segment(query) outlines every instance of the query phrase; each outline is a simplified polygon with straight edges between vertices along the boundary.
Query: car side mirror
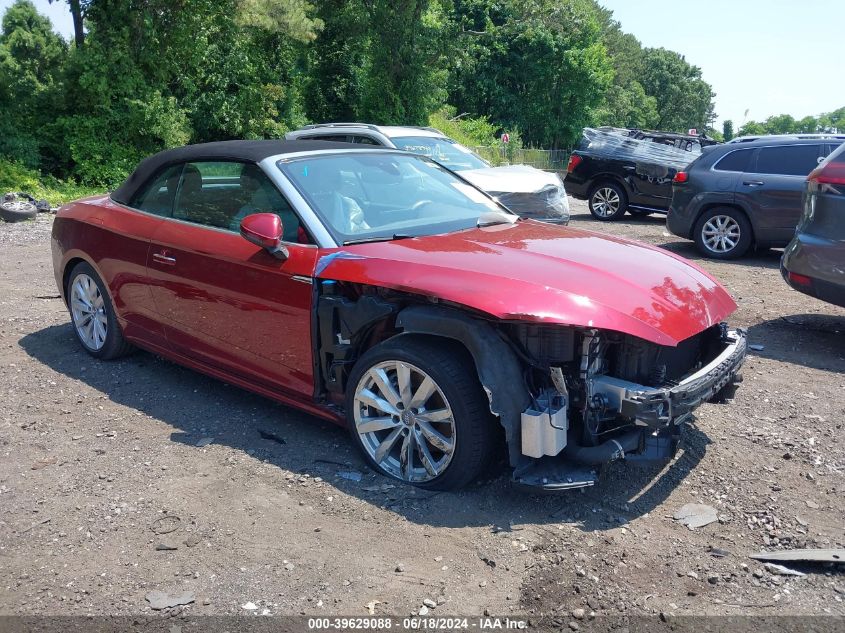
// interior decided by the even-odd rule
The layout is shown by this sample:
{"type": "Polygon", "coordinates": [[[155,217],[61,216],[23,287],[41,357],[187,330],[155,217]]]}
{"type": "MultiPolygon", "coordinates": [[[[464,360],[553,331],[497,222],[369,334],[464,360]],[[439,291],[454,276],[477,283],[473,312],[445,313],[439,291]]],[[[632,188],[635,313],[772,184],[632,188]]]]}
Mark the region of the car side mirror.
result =
{"type": "Polygon", "coordinates": [[[240,234],[248,241],[259,246],[278,258],[283,260],[287,259],[289,253],[286,248],[282,245],[283,227],[281,220],[278,215],[270,213],[256,213],[247,216],[240,222],[240,234]]]}

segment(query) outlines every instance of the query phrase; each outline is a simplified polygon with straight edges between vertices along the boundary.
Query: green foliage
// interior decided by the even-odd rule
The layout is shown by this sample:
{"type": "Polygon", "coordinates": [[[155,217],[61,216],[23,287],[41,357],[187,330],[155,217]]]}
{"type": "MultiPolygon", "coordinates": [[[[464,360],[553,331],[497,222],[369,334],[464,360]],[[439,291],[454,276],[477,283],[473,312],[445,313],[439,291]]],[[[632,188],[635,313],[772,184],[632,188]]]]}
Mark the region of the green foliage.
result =
{"type": "Polygon", "coordinates": [[[553,148],[569,145],[578,138],[583,127],[591,122],[592,111],[600,104],[614,74],[604,46],[600,40],[600,24],[593,3],[587,0],[504,0],[456,0],[455,5],[456,21],[462,33],[463,48],[466,52],[455,60],[450,88],[450,101],[461,110],[476,115],[486,114],[505,128],[517,128],[528,144],[553,148]]]}
{"type": "Polygon", "coordinates": [[[103,193],[103,189],[81,185],[71,181],[62,181],[51,176],[44,176],[37,171],[26,167],[18,163],[0,159],[0,192],[13,191],[22,191],[30,194],[39,199],[46,199],[53,207],[73,200],[92,195],[103,193]]]}
{"type": "Polygon", "coordinates": [[[832,112],[822,114],[818,117],[806,116],[798,120],[787,114],[770,116],[764,122],[750,121],[741,127],[739,135],[793,134],[845,132],[845,106],[832,112]]]}
{"type": "Polygon", "coordinates": [[[41,141],[37,132],[50,120],[50,107],[55,105],[59,96],[58,79],[67,54],[66,44],[59,36],[52,32],[50,20],[39,14],[30,0],[18,0],[4,13],[0,35],[0,111],[4,112],[0,120],[0,155],[32,167],[39,166],[41,141]]]}
{"type": "MultiPolygon", "coordinates": [[[[69,48],[28,0],[18,0],[4,13],[0,43],[0,156],[61,178],[78,180],[102,188],[115,186],[144,156],[181,144],[225,139],[277,137],[310,121],[364,120],[384,124],[432,124],[467,145],[491,147],[496,160],[514,161],[523,144],[551,149],[573,145],[587,124],[673,129],[702,128],[713,118],[712,93],[697,69],[671,50],[646,49],[593,0],[101,0],[63,0],[74,17],[76,47],[69,48]],[[504,147],[496,138],[507,130],[512,142],[504,147]]],[[[845,127],[842,110],[823,118],[771,122],[804,130],[845,127]]]]}
{"type": "Polygon", "coordinates": [[[598,17],[602,25],[602,40],[608,52],[614,71],[613,83],[606,92],[602,104],[593,112],[593,125],[599,126],[630,127],[645,129],[657,127],[659,120],[657,98],[646,93],[640,81],[644,66],[643,48],[634,35],[622,32],[620,23],[612,19],[612,12],[600,7],[598,17]]]}
{"type": "Polygon", "coordinates": [[[143,158],[162,149],[186,144],[191,136],[186,115],[178,107],[173,97],[166,98],[157,92],[152,92],[144,99],[127,99],[118,105],[109,109],[63,117],[57,123],[65,140],[73,175],[83,182],[107,188],[114,188],[126,177],[143,158]],[[114,142],[120,138],[124,142],[114,142]]]}
{"type": "Polygon", "coordinates": [[[467,147],[490,146],[497,143],[496,132],[496,126],[489,122],[488,117],[472,117],[464,115],[458,117],[456,109],[452,106],[444,106],[430,115],[428,121],[428,125],[437,129],[467,147]]]}
{"type": "Polygon", "coordinates": [[[431,0],[361,0],[367,12],[370,35],[369,55],[366,62],[361,105],[358,113],[363,119],[383,124],[424,125],[429,113],[444,102],[446,94],[444,88],[447,76],[444,55],[443,26],[444,16],[438,3],[431,0]]]}
{"type": "Polygon", "coordinates": [[[369,40],[367,21],[358,0],[322,0],[318,5],[318,16],[322,20],[324,27],[310,47],[310,66],[308,74],[304,81],[304,98],[306,115],[314,121],[323,122],[355,121],[362,98],[364,79],[364,64],[368,54],[369,40]]]}
{"type": "Polygon", "coordinates": [[[706,129],[714,119],[713,104],[714,94],[709,84],[701,79],[701,71],[698,67],[691,65],[678,53],[661,48],[645,48],[643,52],[642,84],[646,92],[657,100],[658,116],[657,127],[662,130],[684,132],[689,128],[706,129]]]}
{"type": "Polygon", "coordinates": [[[732,120],[727,119],[723,121],[723,130],[722,132],[724,141],[730,141],[734,136],[734,128],[732,120]]]}
{"type": "Polygon", "coordinates": [[[593,112],[593,125],[646,129],[652,129],[658,127],[659,117],[656,98],[646,94],[640,82],[634,81],[625,86],[614,83],[607,90],[603,104],[593,112]]]}
{"type": "Polygon", "coordinates": [[[316,38],[318,32],[323,26],[322,20],[310,17],[314,7],[308,3],[300,0],[240,0],[236,16],[238,23],[242,26],[252,26],[269,32],[283,34],[297,40],[305,42],[312,41],[316,38]]]}

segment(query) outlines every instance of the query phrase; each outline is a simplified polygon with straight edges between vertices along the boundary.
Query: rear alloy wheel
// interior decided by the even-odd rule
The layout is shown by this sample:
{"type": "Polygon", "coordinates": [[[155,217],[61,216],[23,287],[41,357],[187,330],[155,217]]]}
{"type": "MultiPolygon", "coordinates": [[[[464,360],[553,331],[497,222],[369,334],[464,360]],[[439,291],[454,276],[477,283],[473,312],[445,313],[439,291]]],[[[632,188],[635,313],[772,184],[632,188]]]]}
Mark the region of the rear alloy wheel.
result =
{"type": "Polygon", "coordinates": [[[66,297],[75,334],[85,350],[94,357],[107,360],[123,356],[132,350],[132,346],[124,340],[109,297],[101,279],[89,264],[83,262],[76,265],[69,276],[66,292],[66,297]]]}
{"type": "Polygon", "coordinates": [[[752,239],[752,229],[747,219],[743,213],[737,210],[725,208],[717,208],[706,211],[696,224],[694,237],[698,250],[705,256],[718,259],[732,259],[742,256],[750,247],[752,239]]]}
{"type": "Polygon", "coordinates": [[[347,415],[352,435],[371,467],[385,475],[420,487],[438,490],[452,490],[466,485],[480,474],[492,452],[493,432],[491,417],[474,368],[468,360],[433,341],[403,336],[371,349],[359,360],[350,378],[347,399],[347,415]]]}
{"type": "Polygon", "coordinates": [[[609,221],[623,216],[627,208],[627,199],[625,193],[618,185],[611,183],[603,183],[592,190],[588,202],[591,214],[597,219],[603,221],[609,221]]]}

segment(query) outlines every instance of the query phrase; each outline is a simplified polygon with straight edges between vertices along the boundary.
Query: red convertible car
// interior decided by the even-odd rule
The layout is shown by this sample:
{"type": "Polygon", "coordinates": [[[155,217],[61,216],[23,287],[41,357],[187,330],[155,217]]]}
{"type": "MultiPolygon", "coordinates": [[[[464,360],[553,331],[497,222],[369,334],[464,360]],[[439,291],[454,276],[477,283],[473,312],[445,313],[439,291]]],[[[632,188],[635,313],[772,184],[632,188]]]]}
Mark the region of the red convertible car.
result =
{"type": "Polygon", "coordinates": [[[595,233],[520,219],[488,195],[429,159],[400,151],[322,142],[229,141],[168,150],[145,160],[113,194],[76,201],[59,210],[53,228],[52,248],[56,281],[69,309],[74,331],[85,351],[103,360],[119,357],[136,346],[321,417],[346,425],[370,466],[385,475],[429,489],[455,489],[471,481],[506,447],[515,481],[548,489],[564,489],[593,484],[598,466],[615,459],[665,459],[672,455],[683,427],[699,404],[735,388],[746,349],[745,335],[722,322],[737,307],[723,287],[697,266],[660,249],[595,233]]]}

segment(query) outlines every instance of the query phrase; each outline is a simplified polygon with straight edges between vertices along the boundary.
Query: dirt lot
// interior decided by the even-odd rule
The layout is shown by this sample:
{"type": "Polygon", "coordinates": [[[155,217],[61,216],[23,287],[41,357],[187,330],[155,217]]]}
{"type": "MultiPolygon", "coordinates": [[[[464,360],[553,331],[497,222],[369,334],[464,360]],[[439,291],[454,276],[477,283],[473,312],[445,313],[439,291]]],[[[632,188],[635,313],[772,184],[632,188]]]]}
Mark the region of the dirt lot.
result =
{"type": "MultiPolygon", "coordinates": [[[[416,615],[429,599],[431,614],[544,616],[565,629],[586,626],[591,614],[845,614],[845,578],[840,567],[804,567],[801,578],[773,574],[746,555],[762,549],[845,546],[845,336],[845,312],[790,290],[779,277],[777,250],[730,263],[700,262],[727,286],[740,305],[732,323],[748,328],[752,351],[744,371],[745,381],[732,404],[702,406],[678,457],[662,470],[614,463],[599,485],[586,491],[541,497],[513,488],[506,474],[458,494],[432,494],[397,485],[368,471],[341,429],[141,352],[113,364],[96,362],[80,350],[54,286],[49,253],[50,217],[0,230],[0,614],[150,614],[149,591],[193,592],[196,602],[167,614],[369,614],[416,615]],[[692,531],[670,518],[679,507],[693,501],[716,507],[720,521],[692,531]],[[348,472],[364,474],[360,482],[340,475],[348,472]]],[[[700,261],[691,245],[668,235],[660,217],[596,224],[575,201],[573,225],[640,239],[700,261]]]]}

